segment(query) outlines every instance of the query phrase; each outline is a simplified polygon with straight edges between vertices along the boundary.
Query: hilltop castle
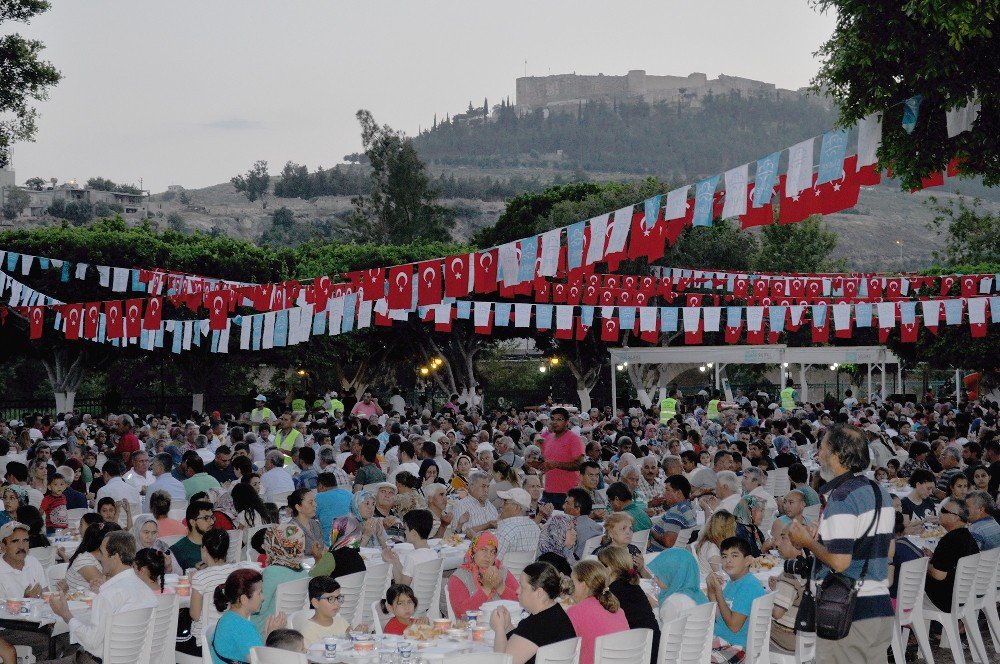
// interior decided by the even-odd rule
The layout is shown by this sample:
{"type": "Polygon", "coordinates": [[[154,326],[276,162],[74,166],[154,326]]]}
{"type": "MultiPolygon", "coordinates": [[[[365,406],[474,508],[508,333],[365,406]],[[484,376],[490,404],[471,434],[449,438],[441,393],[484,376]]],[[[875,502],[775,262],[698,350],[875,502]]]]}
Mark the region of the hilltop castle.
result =
{"type": "Polygon", "coordinates": [[[707,94],[722,95],[735,91],[745,94],[768,94],[792,98],[802,92],[779,89],[773,84],[721,74],[710,81],[704,73],[693,73],[687,76],[648,76],[644,70],[631,70],[624,76],[562,74],[540,77],[519,77],[516,82],[516,109],[520,114],[540,109],[575,112],[581,103],[600,101],[612,102],[641,99],[649,103],[686,101],[695,106],[699,106],[699,100],[707,94]]]}

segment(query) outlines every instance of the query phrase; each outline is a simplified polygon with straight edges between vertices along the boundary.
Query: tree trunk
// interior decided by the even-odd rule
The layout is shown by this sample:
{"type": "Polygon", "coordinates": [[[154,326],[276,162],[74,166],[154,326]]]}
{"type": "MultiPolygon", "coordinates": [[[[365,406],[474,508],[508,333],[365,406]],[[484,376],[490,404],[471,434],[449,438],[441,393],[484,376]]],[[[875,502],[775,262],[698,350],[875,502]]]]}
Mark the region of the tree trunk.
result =
{"type": "Polygon", "coordinates": [[[76,390],[70,390],[72,391],[54,392],[56,404],[56,412],[65,413],[74,410],[76,390]]]}
{"type": "Polygon", "coordinates": [[[193,392],[192,395],[192,411],[200,413],[204,413],[204,392],[193,392]]]}
{"type": "Polygon", "coordinates": [[[50,356],[43,357],[41,361],[47,373],[55,398],[57,412],[66,412],[74,407],[75,395],[87,374],[87,354],[85,349],[75,346],[61,346],[53,349],[50,356]]]}
{"type": "Polygon", "coordinates": [[[587,412],[592,408],[591,393],[591,387],[582,386],[578,381],[577,392],[580,403],[580,413],[587,412]]]}

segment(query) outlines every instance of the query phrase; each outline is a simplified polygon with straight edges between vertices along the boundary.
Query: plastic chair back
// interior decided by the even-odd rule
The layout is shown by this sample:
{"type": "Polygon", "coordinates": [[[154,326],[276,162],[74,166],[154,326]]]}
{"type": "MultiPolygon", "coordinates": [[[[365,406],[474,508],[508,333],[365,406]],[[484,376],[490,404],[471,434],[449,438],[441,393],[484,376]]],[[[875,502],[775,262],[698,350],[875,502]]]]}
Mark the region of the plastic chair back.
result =
{"type": "Polygon", "coordinates": [[[650,531],[649,529],[645,530],[639,531],[633,533],[631,543],[638,548],[641,552],[645,553],[647,547],[650,531]]]}
{"type": "Polygon", "coordinates": [[[436,558],[415,565],[411,586],[417,599],[417,607],[414,613],[414,617],[426,616],[431,619],[440,617],[440,593],[442,581],[443,558],[436,558]]]}
{"type": "Polygon", "coordinates": [[[649,664],[651,657],[653,630],[644,628],[604,635],[595,639],[594,658],[594,664],[649,664]]]}
{"type": "Polygon", "coordinates": [[[750,664],[755,664],[759,661],[763,663],[768,662],[770,637],[772,622],[772,615],[776,593],[772,592],[755,599],[751,607],[751,612],[748,618],[750,622],[747,641],[745,663],[750,664]]]}
{"type": "Polygon", "coordinates": [[[303,609],[307,607],[308,601],[308,587],[309,577],[278,584],[275,593],[275,613],[284,613],[286,616],[303,609]]]}
{"type": "Polygon", "coordinates": [[[579,664],[580,651],[582,640],[578,637],[569,639],[538,648],[535,657],[535,664],[579,664]]]}
{"type": "Polygon", "coordinates": [[[694,608],[688,612],[681,645],[680,655],[677,661],[686,664],[708,664],[711,658],[712,646],[712,641],[714,634],[714,624],[717,606],[712,601],[694,608]]]}
{"type": "Polygon", "coordinates": [[[342,601],[340,607],[339,614],[345,616],[345,619],[351,620],[357,611],[361,597],[364,582],[365,572],[361,571],[349,575],[345,575],[337,578],[337,580],[340,584],[342,601]]]}
{"type": "Polygon", "coordinates": [[[680,662],[681,647],[687,618],[687,616],[682,616],[661,624],[660,635],[659,648],[656,661],[660,663],[675,662],[680,662]]]}
{"type": "Polygon", "coordinates": [[[513,660],[512,656],[506,653],[488,652],[479,652],[475,653],[468,653],[446,656],[443,660],[443,664],[512,664],[513,660]]]}
{"type": "Polygon", "coordinates": [[[367,567],[361,594],[353,621],[349,621],[352,625],[362,624],[371,625],[373,621],[373,616],[371,609],[373,602],[379,602],[383,597],[390,583],[392,568],[388,563],[383,563],[367,567]]]}
{"type": "Polygon", "coordinates": [[[151,649],[151,639],[153,608],[146,608],[114,614],[106,627],[102,659],[105,664],[134,664],[149,660],[151,649]]]}
{"type": "Polygon", "coordinates": [[[308,660],[306,655],[302,653],[297,653],[282,649],[259,646],[250,649],[250,664],[307,664],[308,660]]]}
{"type": "Polygon", "coordinates": [[[173,593],[158,595],[158,602],[153,614],[152,624],[150,664],[174,664],[175,660],[177,626],[179,618],[179,596],[173,593]]]}
{"type": "Polygon", "coordinates": [[[519,551],[515,552],[510,552],[505,555],[501,562],[503,567],[513,575],[517,579],[525,567],[536,559],[535,551],[519,551]]]}
{"type": "Polygon", "coordinates": [[[585,544],[583,553],[584,557],[588,556],[593,554],[594,550],[599,546],[603,535],[598,535],[588,539],[585,544]]]}

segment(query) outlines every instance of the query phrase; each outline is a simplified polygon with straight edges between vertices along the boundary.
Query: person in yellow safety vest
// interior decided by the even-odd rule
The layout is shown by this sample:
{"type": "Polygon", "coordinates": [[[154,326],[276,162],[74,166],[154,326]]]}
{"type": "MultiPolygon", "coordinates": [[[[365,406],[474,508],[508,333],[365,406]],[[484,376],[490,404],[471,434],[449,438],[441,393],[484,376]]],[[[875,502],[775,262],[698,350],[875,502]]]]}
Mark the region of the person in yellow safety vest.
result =
{"type": "Polygon", "coordinates": [[[285,465],[289,465],[292,461],[292,453],[295,447],[301,446],[303,442],[302,435],[293,425],[293,417],[291,412],[286,411],[282,415],[279,422],[279,428],[275,435],[274,446],[285,455],[285,465]]]}
{"type": "Polygon", "coordinates": [[[786,382],[786,387],[780,391],[781,408],[787,411],[793,410],[798,399],[797,391],[793,387],[794,383],[792,379],[788,378],[786,382]]]}
{"type": "Polygon", "coordinates": [[[660,402],[660,424],[666,424],[678,414],[679,410],[679,403],[677,397],[677,388],[673,388],[668,392],[668,396],[660,402]]]}
{"type": "Polygon", "coordinates": [[[338,410],[342,416],[345,411],[345,407],[342,401],[338,399],[339,394],[335,391],[332,391],[327,394],[327,411],[332,416],[336,416],[338,410]]]}
{"type": "Polygon", "coordinates": [[[706,416],[709,421],[720,421],[721,417],[720,411],[736,407],[734,402],[722,402],[720,398],[721,395],[718,389],[713,389],[711,394],[712,398],[709,401],[706,407],[706,416]]]}
{"type": "Polygon", "coordinates": [[[250,414],[250,418],[255,430],[259,429],[259,424],[275,422],[276,418],[272,410],[266,407],[266,397],[262,394],[258,394],[255,398],[255,407],[250,414]]]}

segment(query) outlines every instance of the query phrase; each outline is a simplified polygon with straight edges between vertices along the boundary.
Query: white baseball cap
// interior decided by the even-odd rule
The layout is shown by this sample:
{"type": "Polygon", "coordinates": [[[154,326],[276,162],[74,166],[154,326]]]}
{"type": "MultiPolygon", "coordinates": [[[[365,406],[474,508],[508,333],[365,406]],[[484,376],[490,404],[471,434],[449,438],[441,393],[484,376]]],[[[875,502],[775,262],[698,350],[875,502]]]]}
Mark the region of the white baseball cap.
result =
{"type": "Polygon", "coordinates": [[[511,500],[517,503],[524,508],[529,508],[531,503],[531,496],[526,490],[519,488],[513,488],[506,491],[498,491],[497,496],[502,499],[507,500],[511,500]]]}

